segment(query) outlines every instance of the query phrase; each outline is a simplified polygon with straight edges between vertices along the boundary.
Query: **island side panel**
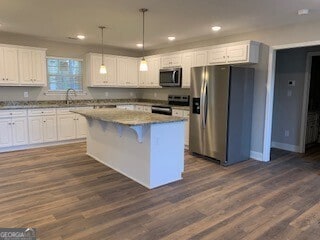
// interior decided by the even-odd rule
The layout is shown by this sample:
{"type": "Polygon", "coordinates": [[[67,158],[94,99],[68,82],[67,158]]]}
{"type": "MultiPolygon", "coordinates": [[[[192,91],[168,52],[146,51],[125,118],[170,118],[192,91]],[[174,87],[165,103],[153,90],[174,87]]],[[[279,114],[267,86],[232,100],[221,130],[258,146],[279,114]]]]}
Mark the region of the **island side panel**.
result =
{"type": "Polygon", "coordinates": [[[151,163],[150,184],[151,188],[157,187],[162,185],[182,179],[182,174],[184,170],[184,128],[185,122],[176,122],[159,124],[155,124],[151,125],[151,163]]]}
{"type": "Polygon", "coordinates": [[[150,125],[145,125],[143,136],[143,142],[139,144],[135,131],[126,126],[106,122],[98,120],[89,120],[86,122],[88,123],[87,148],[87,154],[102,163],[130,178],[144,186],[150,189],[150,125]]]}

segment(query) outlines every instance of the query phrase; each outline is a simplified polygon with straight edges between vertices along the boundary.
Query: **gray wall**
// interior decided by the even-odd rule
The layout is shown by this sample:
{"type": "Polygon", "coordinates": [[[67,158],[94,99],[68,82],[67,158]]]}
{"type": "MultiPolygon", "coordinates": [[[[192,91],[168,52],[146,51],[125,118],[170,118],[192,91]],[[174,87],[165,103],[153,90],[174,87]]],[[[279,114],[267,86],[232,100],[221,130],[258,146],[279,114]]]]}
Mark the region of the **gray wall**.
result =
{"type": "Polygon", "coordinates": [[[275,80],[274,103],[272,135],[272,141],[274,142],[288,144],[296,146],[299,146],[300,142],[300,136],[302,111],[303,97],[305,79],[307,55],[310,52],[316,52],[320,51],[320,47],[306,47],[304,48],[297,48],[277,51],[275,80]],[[294,87],[287,85],[290,80],[296,81],[294,87]],[[289,131],[289,136],[285,137],[285,130],[289,131]],[[288,91],[292,91],[292,96],[288,96],[288,91]]]}

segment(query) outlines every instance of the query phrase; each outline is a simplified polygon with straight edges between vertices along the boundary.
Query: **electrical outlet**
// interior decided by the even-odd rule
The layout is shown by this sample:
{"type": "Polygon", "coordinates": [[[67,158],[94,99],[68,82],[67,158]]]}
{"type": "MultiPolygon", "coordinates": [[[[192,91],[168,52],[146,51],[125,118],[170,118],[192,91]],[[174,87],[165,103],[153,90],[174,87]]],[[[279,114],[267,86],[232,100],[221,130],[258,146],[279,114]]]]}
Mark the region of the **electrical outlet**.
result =
{"type": "Polygon", "coordinates": [[[155,92],[154,94],[154,98],[157,98],[157,93],[155,92]]]}
{"type": "Polygon", "coordinates": [[[289,137],[289,132],[290,134],[289,130],[285,130],[285,137],[289,137]]]}
{"type": "Polygon", "coordinates": [[[105,97],[108,97],[109,96],[109,92],[106,91],[105,93],[105,97]]]}
{"type": "Polygon", "coordinates": [[[134,93],[132,92],[130,92],[130,97],[133,97],[134,95],[134,93]]]}
{"type": "Polygon", "coordinates": [[[24,93],[24,98],[28,98],[29,96],[27,91],[25,92],[24,93]]]}

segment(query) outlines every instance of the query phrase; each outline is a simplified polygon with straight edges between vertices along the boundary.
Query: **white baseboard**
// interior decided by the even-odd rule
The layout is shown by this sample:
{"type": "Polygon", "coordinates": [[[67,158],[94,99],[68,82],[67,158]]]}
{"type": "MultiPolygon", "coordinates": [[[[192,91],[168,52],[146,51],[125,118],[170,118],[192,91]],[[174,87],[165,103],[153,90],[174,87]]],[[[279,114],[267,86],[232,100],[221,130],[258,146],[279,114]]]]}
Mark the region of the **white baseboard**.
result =
{"type": "Polygon", "coordinates": [[[276,148],[292,152],[299,152],[301,151],[300,146],[293,145],[289,144],[276,142],[272,142],[271,146],[274,148],[276,148]]]}
{"type": "Polygon", "coordinates": [[[250,158],[255,160],[262,161],[263,161],[263,153],[258,152],[254,151],[250,151],[250,158]]]}
{"type": "Polygon", "coordinates": [[[16,146],[4,148],[0,148],[0,153],[15,151],[22,150],[37,148],[54,146],[68,144],[76,143],[80,142],[84,142],[87,140],[84,138],[82,138],[80,139],[65,140],[61,141],[53,142],[34,144],[24,145],[20,146],[16,146]]]}

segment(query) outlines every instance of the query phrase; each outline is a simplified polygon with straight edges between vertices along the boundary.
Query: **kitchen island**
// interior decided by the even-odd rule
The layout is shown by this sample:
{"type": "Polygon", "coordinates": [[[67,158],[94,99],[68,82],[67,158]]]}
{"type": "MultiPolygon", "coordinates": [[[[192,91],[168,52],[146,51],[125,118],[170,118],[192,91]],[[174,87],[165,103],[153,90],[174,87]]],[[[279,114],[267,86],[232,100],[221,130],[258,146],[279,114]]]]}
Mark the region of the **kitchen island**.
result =
{"type": "Polygon", "coordinates": [[[186,119],[182,118],[136,111],[131,111],[119,109],[96,109],[92,110],[79,110],[74,112],[84,116],[87,120],[87,154],[96,160],[117,171],[146,187],[150,189],[154,188],[182,179],[182,173],[184,169],[184,124],[186,119]]]}

